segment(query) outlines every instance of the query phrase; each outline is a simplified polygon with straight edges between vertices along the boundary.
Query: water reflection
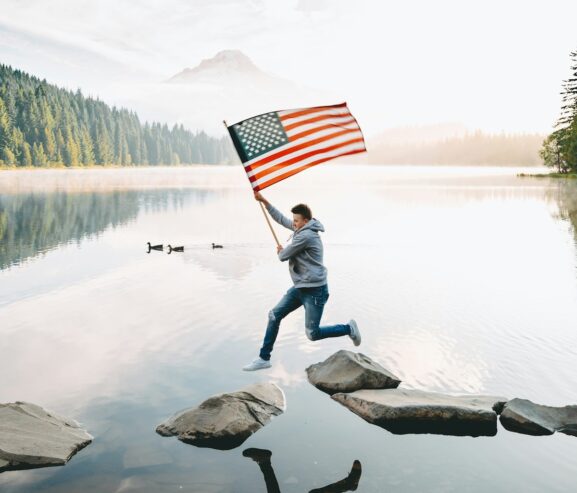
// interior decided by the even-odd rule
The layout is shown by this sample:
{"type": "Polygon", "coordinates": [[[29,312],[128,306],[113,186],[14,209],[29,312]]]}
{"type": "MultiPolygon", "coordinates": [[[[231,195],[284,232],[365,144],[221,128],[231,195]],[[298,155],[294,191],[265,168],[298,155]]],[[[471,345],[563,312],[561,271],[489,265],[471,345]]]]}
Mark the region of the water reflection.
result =
{"type": "MultiPolygon", "coordinates": [[[[128,492],[155,493],[178,490],[212,492],[264,490],[262,473],[240,453],[193,448],[176,440],[164,441],[150,430],[165,417],[220,392],[241,388],[261,378],[271,379],[285,388],[291,407],[284,417],[261,431],[243,446],[273,448],[276,473],[283,491],[304,491],[297,484],[317,487],[347,474],[353,452],[365,466],[362,489],[368,491],[552,491],[574,491],[577,462],[571,437],[559,436],[543,441],[501,431],[489,440],[432,435],[395,435],[368,425],[309,385],[304,369],[345,347],[346,341],[326,340],[314,345],[304,335],[302,313],[288,317],[279,338],[273,368],[264,375],[247,375],[239,370],[260,346],[268,312],[290,283],[285,265],[278,262],[270,233],[247,187],[242,169],[160,171],[140,189],[141,170],[121,171],[121,181],[133,187],[122,192],[88,170],[70,176],[93,177],[99,186],[51,189],[39,175],[17,175],[41,198],[62,203],[49,252],[28,263],[17,258],[38,255],[38,247],[18,255],[18,243],[3,261],[23,264],[0,272],[0,364],[4,378],[0,387],[0,403],[26,399],[81,421],[98,439],[65,467],[0,474],[0,490],[10,493],[128,492]],[[55,236],[74,219],[65,212],[92,195],[97,208],[111,208],[91,234],[79,223],[72,234],[55,236]],[[146,242],[185,246],[184,253],[146,252],[146,242]],[[493,458],[498,454],[507,458],[507,468],[493,458]],[[211,241],[225,246],[212,250],[211,241]]],[[[357,314],[364,331],[362,351],[401,377],[404,386],[442,392],[485,393],[524,398],[560,406],[575,402],[577,291],[575,241],[568,223],[574,216],[575,183],[515,178],[514,174],[475,178],[470,170],[427,170],[382,168],[318,167],[272,189],[269,197],[286,213],[296,201],[308,202],[327,228],[324,239],[332,293],[326,321],[339,321],[357,314]],[[552,216],[559,208],[567,221],[552,216]]],[[[29,225],[8,224],[12,215],[2,215],[3,246],[8,229],[29,245],[48,220],[48,206],[39,205],[29,225]]],[[[25,202],[32,191],[6,185],[4,173],[0,182],[2,212],[12,211],[25,202]]]]}
{"type": "Polygon", "coordinates": [[[16,194],[0,195],[0,271],[64,244],[95,236],[110,227],[114,228],[126,224],[135,219],[140,210],[148,212],[182,208],[193,199],[203,203],[215,191],[199,190],[149,190],[145,191],[122,191],[71,193],[61,192],[16,194]]]}
{"type": "Polygon", "coordinates": [[[549,190],[548,194],[549,198],[553,200],[557,203],[559,212],[558,217],[561,219],[569,221],[572,227],[575,238],[577,242],[577,180],[564,180],[559,179],[556,188],[549,190]]]}
{"type": "Polygon", "coordinates": [[[417,434],[433,434],[451,436],[464,436],[477,437],[484,436],[491,437],[497,435],[497,423],[496,419],[492,422],[483,421],[475,422],[462,422],[458,420],[436,421],[432,420],[428,421],[424,420],[409,420],[402,422],[379,424],[377,425],[396,435],[417,434]]]}
{"type": "MultiPolygon", "coordinates": [[[[272,452],[266,449],[250,448],[243,451],[243,456],[250,458],[258,464],[264,479],[267,493],[280,493],[279,485],[271,463],[272,452]]],[[[320,488],[313,489],[308,493],[343,493],[349,491],[356,491],[361,477],[362,469],[360,461],[356,460],[353,463],[352,468],[348,475],[343,479],[320,488]]]]}
{"type": "Polygon", "coordinates": [[[185,262],[191,262],[196,264],[205,271],[212,273],[218,280],[241,280],[251,273],[262,260],[267,258],[270,249],[259,245],[237,244],[227,244],[225,249],[214,249],[209,245],[192,245],[184,246],[184,258],[185,262]]]}

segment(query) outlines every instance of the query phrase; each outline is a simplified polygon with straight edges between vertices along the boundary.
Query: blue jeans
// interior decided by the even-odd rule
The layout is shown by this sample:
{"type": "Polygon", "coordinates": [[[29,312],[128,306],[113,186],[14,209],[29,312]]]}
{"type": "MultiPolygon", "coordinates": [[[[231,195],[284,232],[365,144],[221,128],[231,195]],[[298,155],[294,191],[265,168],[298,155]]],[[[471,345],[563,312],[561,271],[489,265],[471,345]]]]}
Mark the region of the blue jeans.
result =
{"type": "Polygon", "coordinates": [[[338,337],[350,334],[350,326],[347,324],[319,327],[325,304],[329,297],[328,287],[326,284],[322,286],[307,288],[299,288],[291,287],[276,306],[269,313],[269,318],[263,344],[259,354],[262,359],[266,360],[270,360],[272,350],[278,334],[281,320],[289,314],[301,306],[305,307],[305,331],[307,336],[310,340],[314,341],[331,337],[338,337]]]}

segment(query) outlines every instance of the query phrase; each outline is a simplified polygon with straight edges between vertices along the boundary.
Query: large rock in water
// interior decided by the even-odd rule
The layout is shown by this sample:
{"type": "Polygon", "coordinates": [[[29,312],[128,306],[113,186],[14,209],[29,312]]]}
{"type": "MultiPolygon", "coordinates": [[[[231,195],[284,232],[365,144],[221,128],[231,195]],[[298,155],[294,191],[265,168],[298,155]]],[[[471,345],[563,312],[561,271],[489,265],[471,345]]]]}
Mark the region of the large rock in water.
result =
{"type": "Polygon", "coordinates": [[[493,396],[461,395],[456,396],[418,390],[400,389],[385,389],[381,390],[362,390],[351,393],[338,393],[331,397],[367,421],[397,434],[418,433],[429,433],[464,436],[494,436],[497,431],[497,416],[507,399],[493,396]]]}
{"type": "Polygon", "coordinates": [[[344,350],[340,350],[322,362],[309,366],[306,370],[309,382],[319,389],[330,394],[338,392],[352,392],[362,389],[384,389],[395,388],[401,383],[400,379],[377,363],[361,353],[356,353],[344,350]]]}
{"type": "Polygon", "coordinates": [[[156,432],[164,436],[177,436],[181,441],[202,447],[209,447],[224,450],[234,448],[240,445],[252,434],[267,424],[275,416],[282,414],[286,408],[284,393],[277,385],[269,383],[251,385],[237,392],[216,395],[208,399],[196,407],[179,412],[157,427],[156,432]]]}
{"type": "Polygon", "coordinates": [[[577,436],[577,405],[573,405],[562,407],[553,407],[536,404],[529,400],[516,398],[507,402],[501,415],[500,420],[502,424],[507,430],[532,435],[550,435],[557,431],[570,435],[577,436]]]}
{"type": "Polygon", "coordinates": [[[63,465],[78,451],[91,443],[93,437],[80,427],[75,421],[55,415],[34,404],[22,402],[0,404],[0,470],[28,468],[63,465]]]}

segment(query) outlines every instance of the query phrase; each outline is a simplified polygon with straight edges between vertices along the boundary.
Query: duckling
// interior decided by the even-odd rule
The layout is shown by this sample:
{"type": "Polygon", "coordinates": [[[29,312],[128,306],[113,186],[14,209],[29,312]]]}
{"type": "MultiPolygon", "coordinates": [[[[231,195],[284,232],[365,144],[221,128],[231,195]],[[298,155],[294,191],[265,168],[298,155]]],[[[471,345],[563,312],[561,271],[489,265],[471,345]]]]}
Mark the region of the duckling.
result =
{"type": "Polygon", "coordinates": [[[172,253],[173,251],[176,252],[182,252],[184,251],[184,247],[182,246],[178,246],[172,247],[169,243],[168,247],[169,251],[168,250],[168,254],[172,253]]]}
{"type": "Polygon", "coordinates": [[[148,252],[149,254],[151,250],[163,251],[163,246],[162,244],[156,245],[151,245],[151,243],[149,242],[147,242],[148,248],[148,252]]]}
{"type": "Polygon", "coordinates": [[[218,244],[212,243],[212,247],[213,249],[218,248],[223,248],[223,246],[218,244]]]}

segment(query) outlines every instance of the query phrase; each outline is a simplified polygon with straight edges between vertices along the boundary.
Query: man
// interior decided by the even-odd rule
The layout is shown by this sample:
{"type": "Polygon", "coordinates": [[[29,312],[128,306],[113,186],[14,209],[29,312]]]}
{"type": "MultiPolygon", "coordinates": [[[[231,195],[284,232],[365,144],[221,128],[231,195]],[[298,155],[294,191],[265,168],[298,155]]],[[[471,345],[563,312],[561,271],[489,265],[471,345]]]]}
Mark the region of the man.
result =
{"type": "Polygon", "coordinates": [[[305,309],[305,331],[308,338],[313,341],[331,337],[338,337],[348,335],[357,347],[361,342],[361,337],[356,321],[350,320],[348,324],[319,327],[325,303],[329,296],[327,281],[327,271],[323,264],[323,247],[319,232],[324,232],[324,227],[317,219],[313,218],[310,208],[304,204],[298,204],[291,209],[293,221],[286,217],[265,199],[260,192],[255,192],[255,199],[264,204],[272,218],[281,225],[294,232],[290,243],[285,248],[277,246],[278,258],[282,261],[289,261],[289,270],[294,286],[290,288],[281,300],[269,313],[269,318],[262,347],[258,358],[243,368],[247,372],[271,367],[270,358],[282,319],[302,305],[305,309]]]}

